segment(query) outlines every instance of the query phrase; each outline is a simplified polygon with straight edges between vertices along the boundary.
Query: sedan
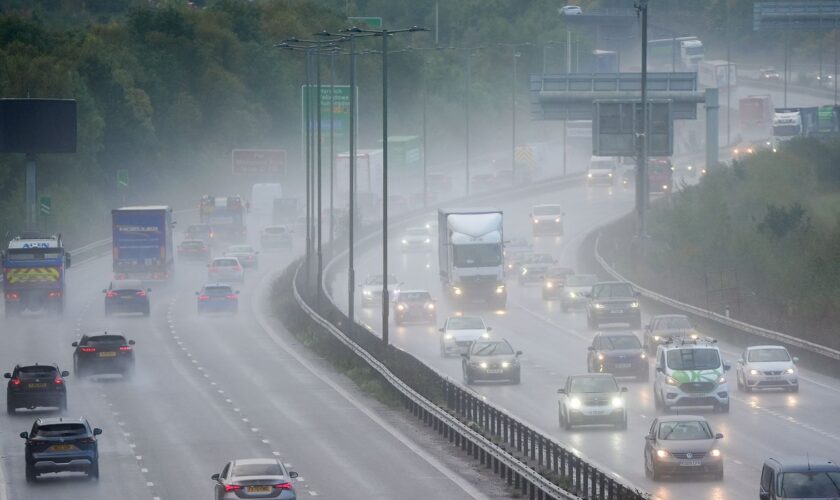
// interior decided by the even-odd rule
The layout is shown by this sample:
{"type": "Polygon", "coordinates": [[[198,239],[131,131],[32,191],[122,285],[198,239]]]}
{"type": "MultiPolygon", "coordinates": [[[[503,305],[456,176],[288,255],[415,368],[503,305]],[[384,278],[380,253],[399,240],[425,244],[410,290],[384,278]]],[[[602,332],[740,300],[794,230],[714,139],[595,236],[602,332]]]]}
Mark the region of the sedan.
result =
{"type": "Polygon", "coordinates": [[[201,291],[196,292],[197,300],[197,311],[199,315],[203,315],[207,313],[224,312],[234,314],[238,312],[238,296],[240,292],[227,284],[215,283],[217,284],[207,284],[202,287],[201,291]]]}
{"type": "Polygon", "coordinates": [[[115,280],[110,283],[108,288],[101,291],[105,294],[104,303],[105,315],[109,316],[114,313],[139,313],[145,316],[149,316],[150,312],[150,307],[149,294],[152,289],[143,287],[142,281],[138,280],[115,280]]]}
{"type": "Polygon", "coordinates": [[[194,261],[205,262],[209,260],[211,252],[210,251],[209,245],[202,240],[196,239],[183,240],[178,246],[178,250],[177,251],[179,259],[186,261],[194,261]]]}
{"type": "Polygon", "coordinates": [[[521,368],[519,358],[523,351],[515,351],[507,340],[499,339],[497,340],[479,340],[472,343],[466,354],[463,354],[462,367],[464,382],[469,385],[478,380],[506,380],[518,385],[521,380],[521,368]]]}
{"type": "Polygon", "coordinates": [[[589,373],[610,373],[617,376],[632,376],[641,381],[649,382],[649,364],[646,352],[636,336],[631,332],[597,332],[592,343],[588,348],[587,369],[589,373]]]}
{"type": "Polygon", "coordinates": [[[645,439],[644,460],[645,472],[648,477],[657,482],[663,475],[710,474],[719,480],[723,479],[724,472],[722,455],[718,441],[723,438],[722,434],[714,434],[708,422],[701,416],[680,415],[655,418],[645,439]]]}
{"type": "Polygon", "coordinates": [[[693,327],[687,316],[678,314],[669,314],[667,315],[657,315],[652,317],[644,330],[644,337],[643,342],[646,347],[650,355],[655,355],[658,345],[664,344],[678,338],[685,338],[695,340],[699,338],[699,334],[693,327]]]}
{"type": "Polygon", "coordinates": [[[276,458],[256,458],[252,459],[240,459],[229,462],[223,468],[221,473],[214,474],[210,477],[214,482],[214,499],[219,500],[230,500],[246,498],[275,499],[293,500],[297,498],[295,490],[291,480],[298,477],[297,472],[287,470],[282,461],[276,458]]]}
{"type": "Polygon", "coordinates": [[[208,278],[215,282],[244,282],[244,270],[239,260],[235,257],[223,257],[215,258],[208,266],[208,278]]]}
{"type": "Polygon", "coordinates": [[[532,207],[530,215],[532,224],[532,232],[534,236],[541,234],[546,234],[563,235],[563,220],[564,215],[561,205],[545,204],[532,207]]]}
{"type": "Polygon", "coordinates": [[[133,375],[135,363],[133,347],[136,343],[132,340],[127,340],[123,335],[104,332],[103,334],[83,335],[80,341],[71,343],[75,349],[73,357],[74,363],[74,375],[78,377],[89,374],[121,374],[125,378],[129,378],[133,375]]]}
{"type": "Polygon", "coordinates": [[[282,248],[290,251],[293,247],[292,230],[282,225],[268,226],[262,230],[260,236],[260,244],[263,249],[269,249],[282,248]]]}
{"type": "Polygon", "coordinates": [[[780,388],[785,391],[798,392],[799,388],[798,380],[797,357],[791,357],[786,348],[782,346],[763,345],[749,347],[745,350],[736,365],[736,376],[738,389],[749,392],[755,389],[761,389],[780,388]]]}
{"type": "Polygon", "coordinates": [[[446,321],[443,327],[438,330],[441,334],[440,341],[440,350],[442,358],[452,355],[461,355],[467,353],[471,344],[480,339],[489,339],[492,328],[487,326],[481,318],[476,316],[451,316],[446,321]]]}
{"type": "Polygon", "coordinates": [[[409,321],[436,324],[436,305],[435,301],[431,296],[428,291],[422,290],[401,290],[394,293],[394,315],[396,324],[399,325],[409,321]]]}
{"type": "Polygon", "coordinates": [[[539,282],[544,279],[548,270],[556,261],[552,255],[547,253],[534,253],[527,256],[522,264],[518,279],[519,284],[523,284],[533,282],[539,282]]]}
{"type": "Polygon", "coordinates": [[[5,373],[4,377],[9,380],[7,387],[7,414],[12,415],[19,408],[35,409],[41,407],[54,407],[64,411],[67,407],[67,397],[66,386],[64,378],[69,376],[69,372],[60,370],[56,364],[49,364],[43,365],[35,364],[33,365],[16,365],[11,373],[5,373]]]}
{"type": "Polygon", "coordinates": [[[630,283],[622,282],[603,282],[593,285],[587,306],[587,323],[590,328],[598,328],[601,324],[610,323],[628,323],[631,328],[639,328],[641,324],[641,316],[640,305],[638,300],[639,294],[630,283]]]}
{"type": "MultiPolygon", "coordinates": [[[[381,305],[382,301],[383,278],[382,275],[371,275],[366,278],[360,286],[362,290],[362,307],[372,307],[381,305]]],[[[394,275],[388,275],[387,280],[387,288],[390,296],[396,290],[401,283],[398,280],[394,275]]]]}
{"type": "Polygon", "coordinates": [[[251,245],[232,245],[224,252],[224,256],[237,258],[243,267],[255,269],[259,267],[258,252],[251,245]]]}
{"type": "Polygon", "coordinates": [[[27,482],[34,482],[40,474],[62,472],[84,472],[92,479],[99,479],[98,446],[96,436],[103,434],[100,428],[92,428],[86,419],[44,418],[35,421],[30,432],[21,432],[20,437],[25,440],[25,473],[27,482]]]}
{"type": "Polygon", "coordinates": [[[401,247],[403,252],[420,251],[426,252],[431,251],[432,236],[428,228],[422,227],[413,227],[405,230],[401,239],[401,247]]]}
{"type": "Polygon", "coordinates": [[[542,290],[542,296],[543,300],[553,300],[562,297],[565,284],[567,277],[574,274],[573,269],[562,267],[551,267],[546,270],[542,290]]]}
{"type": "Polygon", "coordinates": [[[584,308],[588,301],[588,296],[591,292],[593,285],[599,281],[598,275],[589,274],[581,274],[567,276],[560,295],[561,306],[562,312],[568,312],[574,308],[584,308]]]}
{"type": "Polygon", "coordinates": [[[559,423],[564,429],[569,430],[576,425],[612,425],[620,429],[627,429],[627,416],[625,400],[623,394],[628,389],[619,387],[614,377],[610,374],[589,374],[572,376],[568,377],[565,386],[557,391],[561,396],[559,403],[559,423]]]}

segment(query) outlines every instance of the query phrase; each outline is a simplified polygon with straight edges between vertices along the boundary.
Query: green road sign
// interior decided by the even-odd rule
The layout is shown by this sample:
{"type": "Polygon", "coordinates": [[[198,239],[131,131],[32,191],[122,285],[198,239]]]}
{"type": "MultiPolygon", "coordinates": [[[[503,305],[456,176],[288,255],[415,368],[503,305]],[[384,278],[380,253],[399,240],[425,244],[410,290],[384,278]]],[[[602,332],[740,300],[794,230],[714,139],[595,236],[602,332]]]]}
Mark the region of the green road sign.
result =
{"type": "Polygon", "coordinates": [[[47,216],[51,215],[51,203],[52,201],[50,196],[40,196],[39,201],[39,210],[41,215],[47,216]]]}
{"type": "Polygon", "coordinates": [[[129,175],[128,170],[122,169],[117,171],[117,188],[127,188],[129,184],[129,175]]]}
{"type": "Polygon", "coordinates": [[[382,17],[349,17],[348,20],[353,25],[357,27],[363,28],[374,29],[382,29],[382,17]]]}
{"type": "MultiPolygon", "coordinates": [[[[331,87],[327,85],[321,85],[321,123],[322,147],[325,155],[329,155],[329,136],[331,128],[334,133],[334,144],[335,152],[346,151],[349,146],[350,112],[350,87],[346,85],[334,85],[333,102],[333,123],[330,122],[330,93],[331,87]]],[[[302,129],[305,137],[306,123],[306,117],[305,112],[307,104],[313,100],[317,99],[317,86],[308,86],[304,85],[301,89],[302,115],[302,129]]],[[[312,120],[311,130],[317,133],[317,115],[312,120]]]]}

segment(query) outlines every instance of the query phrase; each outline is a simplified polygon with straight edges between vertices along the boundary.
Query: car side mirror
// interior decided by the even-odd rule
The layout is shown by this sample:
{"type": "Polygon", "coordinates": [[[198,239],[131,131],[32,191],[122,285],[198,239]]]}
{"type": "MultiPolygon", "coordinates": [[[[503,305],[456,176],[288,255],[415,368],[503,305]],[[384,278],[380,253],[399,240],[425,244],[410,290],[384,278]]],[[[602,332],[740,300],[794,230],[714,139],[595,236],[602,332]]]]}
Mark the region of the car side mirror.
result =
{"type": "Polygon", "coordinates": [[[515,354],[517,357],[522,355],[524,351],[518,350],[515,354]]]}
{"type": "Polygon", "coordinates": [[[206,264],[206,268],[207,266],[209,269],[210,265],[211,264],[206,264]]]}
{"type": "Polygon", "coordinates": [[[634,297],[638,298],[641,297],[641,293],[638,291],[634,291],[634,297]]]}
{"type": "Polygon", "coordinates": [[[725,436],[721,433],[717,433],[716,435],[715,433],[715,439],[723,439],[724,437],[725,436]]]}
{"type": "Polygon", "coordinates": [[[130,345],[134,345],[137,343],[133,340],[129,340],[128,343],[130,345]]]}
{"type": "Polygon", "coordinates": [[[486,326],[486,331],[490,332],[491,330],[492,332],[493,328],[488,326],[487,328],[486,326]]]}
{"type": "Polygon", "coordinates": [[[152,289],[151,288],[147,288],[146,291],[148,292],[152,292],[152,289]]]}
{"type": "Polygon", "coordinates": [[[744,359],[743,358],[739,358],[736,362],[738,364],[742,364],[744,363],[744,359]]]}
{"type": "Polygon", "coordinates": [[[769,492],[764,491],[760,491],[759,494],[759,500],[771,500],[769,492]]]}
{"type": "Polygon", "coordinates": [[[792,360],[793,363],[796,364],[799,362],[799,358],[797,357],[793,357],[792,360]]]}
{"type": "Polygon", "coordinates": [[[216,474],[211,475],[211,480],[218,481],[220,481],[220,474],[218,473],[214,473],[216,474]]]}
{"type": "Polygon", "coordinates": [[[595,347],[591,345],[586,348],[590,351],[595,351],[595,347]]]}
{"type": "Polygon", "coordinates": [[[19,434],[20,437],[24,439],[28,439],[28,432],[24,431],[19,434]]]}
{"type": "Polygon", "coordinates": [[[68,377],[70,375],[69,371],[62,371],[61,374],[62,377],[68,377]]]}
{"type": "Polygon", "coordinates": [[[94,428],[93,431],[93,435],[95,436],[100,435],[103,433],[102,429],[98,428],[94,428]]]}
{"type": "Polygon", "coordinates": [[[438,328],[438,330],[441,334],[442,333],[444,332],[444,328],[438,328]]]}
{"type": "Polygon", "coordinates": [[[200,292],[195,291],[197,292],[193,293],[197,296],[200,295],[200,292]]]}
{"type": "Polygon", "coordinates": [[[102,293],[107,293],[107,289],[102,289],[102,293]]]}
{"type": "Polygon", "coordinates": [[[78,347],[78,342],[74,342],[70,345],[73,347],[78,347]]]}
{"type": "Polygon", "coordinates": [[[645,440],[648,441],[655,441],[655,436],[652,434],[648,434],[646,435],[645,436],[645,440]]]}
{"type": "Polygon", "coordinates": [[[731,364],[728,362],[724,361],[723,365],[724,371],[729,371],[731,368],[731,364]]]}
{"type": "Polygon", "coordinates": [[[4,378],[9,379],[11,378],[11,373],[7,372],[5,373],[4,374],[4,378]]]}
{"type": "Polygon", "coordinates": [[[628,392],[628,388],[626,387],[621,387],[620,390],[621,393],[625,393],[628,392]]]}
{"type": "Polygon", "coordinates": [[[258,251],[253,252],[256,254],[254,255],[257,255],[261,252],[258,251]]]}
{"type": "Polygon", "coordinates": [[[557,394],[566,394],[566,390],[563,388],[561,388],[557,390],[557,394]]]}
{"type": "Polygon", "coordinates": [[[296,478],[300,475],[297,472],[293,471],[289,471],[288,474],[290,478],[296,478]]]}
{"type": "Polygon", "coordinates": [[[65,266],[66,268],[70,268],[72,264],[72,257],[70,253],[69,252],[65,252],[65,266]]]}
{"type": "Polygon", "coordinates": [[[657,371],[655,372],[659,372],[662,373],[663,371],[662,367],[660,366],[656,366],[655,370],[657,371]]]}
{"type": "Polygon", "coordinates": [[[235,293],[236,294],[238,295],[239,293],[240,295],[240,291],[238,290],[236,290],[235,293]]]}
{"type": "Polygon", "coordinates": [[[461,357],[465,359],[468,359],[469,358],[469,354],[467,353],[461,353],[461,357]]]}

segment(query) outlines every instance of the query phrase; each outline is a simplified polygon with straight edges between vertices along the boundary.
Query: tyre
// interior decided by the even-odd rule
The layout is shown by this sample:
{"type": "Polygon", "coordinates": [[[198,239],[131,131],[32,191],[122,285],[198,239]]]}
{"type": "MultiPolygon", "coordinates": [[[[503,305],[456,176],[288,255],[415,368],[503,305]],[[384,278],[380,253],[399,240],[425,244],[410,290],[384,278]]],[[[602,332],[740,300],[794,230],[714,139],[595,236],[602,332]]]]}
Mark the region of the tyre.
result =
{"type": "Polygon", "coordinates": [[[110,308],[106,307],[104,313],[106,317],[111,316],[112,312],[111,312],[110,308]]]}
{"type": "Polygon", "coordinates": [[[447,357],[445,348],[443,344],[441,344],[440,347],[440,354],[442,358],[446,358],[447,357]]]}
{"type": "Polygon", "coordinates": [[[148,317],[149,315],[150,317],[150,308],[148,305],[142,312],[144,316],[148,317]]]}
{"type": "Polygon", "coordinates": [[[594,330],[596,330],[599,328],[599,324],[598,321],[593,318],[591,324],[590,328],[594,330]]]}
{"type": "Polygon", "coordinates": [[[80,378],[83,376],[83,372],[78,363],[78,361],[74,356],[73,371],[73,375],[80,378]]]}
{"type": "Polygon", "coordinates": [[[721,468],[721,469],[714,474],[714,479],[718,481],[722,481],[724,478],[724,471],[722,467],[721,468]]]}
{"type": "Polygon", "coordinates": [[[653,481],[659,481],[662,477],[660,472],[657,469],[655,463],[651,462],[651,474],[650,476],[653,481]]]}
{"type": "Polygon", "coordinates": [[[730,403],[728,402],[724,404],[719,404],[717,408],[720,413],[729,413],[730,407],[730,403]]]}
{"type": "Polygon", "coordinates": [[[740,391],[744,391],[744,385],[741,380],[741,378],[740,376],[736,374],[736,385],[738,390],[740,391]]]}
{"type": "Polygon", "coordinates": [[[32,464],[27,463],[25,467],[25,473],[26,481],[27,483],[31,483],[35,481],[37,477],[37,473],[36,473],[32,464]]]}
{"type": "Polygon", "coordinates": [[[799,386],[797,382],[797,384],[793,386],[788,390],[793,393],[798,393],[799,391],[799,386]]]}
{"type": "Polygon", "coordinates": [[[60,410],[61,411],[66,412],[67,410],[67,399],[66,394],[61,401],[59,406],[60,410]]]}
{"type": "Polygon", "coordinates": [[[99,469],[98,460],[93,464],[91,465],[87,473],[89,479],[94,480],[98,480],[99,478],[99,469]]]}
{"type": "Polygon", "coordinates": [[[571,417],[567,415],[564,415],[564,428],[567,432],[568,431],[572,430],[573,426],[572,422],[571,421],[571,417]]]}
{"type": "Polygon", "coordinates": [[[620,422],[617,423],[615,427],[620,430],[626,430],[628,426],[627,418],[626,414],[625,414],[620,422]]]}
{"type": "Polygon", "coordinates": [[[7,415],[14,415],[16,411],[16,408],[13,403],[11,399],[12,398],[7,397],[7,415]]]}
{"type": "Polygon", "coordinates": [[[465,369],[464,372],[463,378],[466,385],[472,385],[474,381],[470,372],[469,369],[465,369]]]}

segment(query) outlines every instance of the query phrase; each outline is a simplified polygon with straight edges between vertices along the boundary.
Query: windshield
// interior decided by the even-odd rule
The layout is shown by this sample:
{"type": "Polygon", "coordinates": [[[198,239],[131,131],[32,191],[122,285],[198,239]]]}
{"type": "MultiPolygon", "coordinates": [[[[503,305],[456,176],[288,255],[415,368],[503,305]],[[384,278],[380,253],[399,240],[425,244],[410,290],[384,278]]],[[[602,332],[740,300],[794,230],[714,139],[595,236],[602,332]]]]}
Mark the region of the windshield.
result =
{"type": "Polygon", "coordinates": [[[615,162],[612,160],[593,160],[590,165],[590,169],[615,169],[615,162]]]}
{"type": "Polygon", "coordinates": [[[600,337],[600,349],[605,350],[630,349],[641,349],[641,342],[633,335],[623,335],[621,336],[604,336],[600,337]]]}
{"type": "Polygon", "coordinates": [[[187,248],[203,248],[205,244],[201,241],[195,240],[191,241],[185,241],[181,243],[182,247],[187,248]]]}
{"type": "Polygon", "coordinates": [[[406,235],[415,236],[427,236],[429,235],[429,231],[424,228],[410,228],[406,230],[406,235]]]}
{"type": "Polygon", "coordinates": [[[684,47],[685,54],[688,56],[703,56],[704,54],[704,49],[701,45],[700,47],[684,47]]]}
{"type": "Polygon", "coordinates": [[[279,464],[275,463],[267,463],[265,464],[235,464],[231,473],[232,477],[253,476],[280,476],[285,474],[279,464]]]}
{"type": "Polygon", "coordinates": [[[782,474],[781,481],[781,497],[786,498],[817,498],[821,499],[834,498],[840,495],[840,472],[789,472],[782,474]]]}
{"type": "Polygon", "coordinates": [[[606,376],[590,377],[585,376],[581,377],[576,377],[571,380],[570,393],[605,393],[618,392],[618,387],[614,378],[606,376]]]}
{"type": "Polygon", "coordinates": [[[459,317],[451,317],[447,322],[447,329],[456,330],[463,330],[486,329],[485,325],[482,319],[477,317],[459,317]]]}
{"type": "Polygon", "coordinates": [[[110,344],[125,344],[126,341],[124,336],[119,335],[99,335],[101,336],[92,337],[88,338],[82,345],[92,346],[110,344]]]}
{"type": "Polygon", "coordinates": [[[513,355],[513,351],[510,345],[505,342],[500,342],[474,342],[473,347],[472,354],[476,356],[513,355]]]}
{"type": "Polygon", "coordinates": [[[680,349],[675,349],[667,352],[667,366],[673,370],[711,370],[720,368],[721,364],[718,350],[709,348],[684,348],[680,349]]]}
{"type": "Polygon", "coordinates": [[[51,424],[38,427],[33,430],[31,437],[36,438],[34,437],[48,438],[67,437],[87,434],[87,429],[85,425],[81,423],[61,423],[59,424],[51,424]]]}
{"type": "Polygon", "coordinates": [[[598,281],[598,277],[594,275],[571,275],[566,278],[566,286],[592,286],[598,281]]]}
{"type": "Polygon", "coordinates": [[[501,253],[499,244],[471,244],[469,245],[455,245],[453,248],[455,267],[465,268],[474,267],[489,267],[501,265],[501,253]]]}
{"type": "Polygon", "coordinates": [[[674,422],[661,422],[659,428],[659,434],[658,438],[662,440],[701,440],[710,439],[713,437],[710,429],[707,423],[703,421],[678,421],[674,422]]]}
{"type": "Polygon", "coordinates": [[[667,318],[661,318],[656,321],[655,325],[655,329],[660,330],[682,330],[693,329],[689,321],[686,317],[669,317],[667,318]]]}
{"type": "Polygon", "coordinates": [[[229,286],[210,286],[204,288],[204,293],[210,295],[223,295],[232,293],[232,288],[229,286]]]}
{"type": "Polygon", "coordinates": [[[565,268],[550,268],[546,273],[546,277],[557,278],[564,278],[568,276],[572,273],[572,270],[565,268]]]}
{"type": "Polygon", "coordinates": [[[624,283],[615,283],[613,284],[609,284],[597,285],[593,287],[592,297],[596,298],[629,298],[634,297],[634,292],[631,285],[624,283]]]}
{"type": "Polygon", "coordinates": [[[28,366],[26,367],[21,367],[18,373],[20,377],[25,378],[52,377],[56,372],[56,368],[49,366],[28,366]]]}
{"type": "Polygon", "coordinates": [[[7,258],[12,261],[25,261],[40,260],[59,259],[61,255],[60,251],[56,250],[20,249],[11,249],[7,251],[7,258]]]}
{"type": "Polygon", "coordinates": [[[254,249],[250,246],[244,245],[236,245],[229,247],[229,252],[234,253],[253,253],[254,249]]]}
{"type": "Polygon", "coordinates": [[[218,267],[230,267],[237,266],[239,262],[235,259],[218,259],[213,262],[213,266],[218,267]]]}
{"type": "Polygon", "coordinates": [[[560,206],[554,206],[548,205],[550,206],[538,206],[534,207],[533,212],[534,215],[559,215],[563,212],[560,206]]]}
{"type": "Polygon", "coordinates": [[[785,362],[791,360],[790,356],[786,349],[772,348],[767,349],[753,349],[749,350],[748,361],[753,362],[785,362]]]}
{"type": "Polygon", "coordinates": [[[428,292],[401,292],[399,295],[399,300],[402,301],[410,302],[431,301],[431,298],[428,292]]]}
{"type": "Polygon", "coordinates": [[[265,233],[274,235],[278,234],[282,234],[286,233],[286,228],[284,227],[269,227],[264,230],[265,233]]]}

